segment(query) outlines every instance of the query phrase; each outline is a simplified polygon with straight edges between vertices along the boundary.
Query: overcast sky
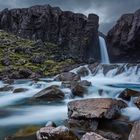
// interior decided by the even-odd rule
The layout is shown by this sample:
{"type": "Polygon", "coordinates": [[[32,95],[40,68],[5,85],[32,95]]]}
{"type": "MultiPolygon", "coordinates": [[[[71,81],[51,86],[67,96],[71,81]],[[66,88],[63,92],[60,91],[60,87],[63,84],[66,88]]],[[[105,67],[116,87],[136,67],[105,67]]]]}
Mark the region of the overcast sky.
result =
{"type": "Polygon", "coordinates": [[[65,10],[69,10],[80,13],[80,12],[86,14],[86,15],[90,13],[96,13],[100,18],[100,30],[105,33],[109,30],[120,16],[125,13],[130,13],[135,11],[138,9],[140,9],[140,0],[0,0],[0,10],[4,9],[5,8],[14,8],[27,7],[38,4],[49,4],[53,6],[59,6],[61,9],[65,10]]]}

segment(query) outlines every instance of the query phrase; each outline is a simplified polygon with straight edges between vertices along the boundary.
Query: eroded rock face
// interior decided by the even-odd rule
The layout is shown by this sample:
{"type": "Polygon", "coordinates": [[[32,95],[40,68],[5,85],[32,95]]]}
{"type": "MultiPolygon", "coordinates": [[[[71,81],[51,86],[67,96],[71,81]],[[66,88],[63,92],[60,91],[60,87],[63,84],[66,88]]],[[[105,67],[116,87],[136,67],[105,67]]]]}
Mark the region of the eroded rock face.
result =
{"type": "Polygon", "coordinates": [[[139,46],[140,42],[140,38],[139,40],[140,32],[140,10],[138,10],[134,13],[122,15],[122,17],[118,20],[116,25],[109,31],[107,37],[108,43],[110,47],[109,46],[110,53],[108,54],[112,55],[111,57],[112,61],[121,62],[140,62],[140,54],[139,56],[140,48],[139,46]],[[134,54],[136,55],[133,55],[134,54]]]}
{"type": "MultiPolygon", "coordinates": [[[[88,18],[85,15],[71,12],[69,11],[62,11],[60,8],[56,7],[52,7],[49,5],[45,5],[43,6],[35,6],[28,8],[18,9],[14,9],[10,10],[6,9],[0,12],[0,29],[2,29],[6,31],[11,32],[21,37],[36,40],[41,39],[41,40],[54,43],[58,45],[63,49],[60,50],[64,52],[62,54],[60,57],[63,59],[69,58],[73,58],[74,60],[82,62],[83,61],[88,61],[92,58],[93,62],[94,61],[100,60],[99,42],[98,37],[98,23],[99,19],[97,15],[93,14],[89,14],[88,18]]],[[[41,62],[39,58],[34,58],[35,62],[41,62]]]]}
{"type": "Polygon", "coordinates": [[[100,135],[93,132],[89,132],[91,133],[87,133],[80,139],[83,140],[110,140],[108,139],[107,139],[101,136],[100,135]]]}
{"type": "Polygon", "coordinates": [[[132,130],[129,136],[129,139],[127,140],[139,140],[140,138],[140,121],[136,122],[135,122],[132,130]]]}
{"type": "Polygon", "coordinates": [[[120,109],[125,107],[127,106],[124,102],[117,100],[111,99],[105,98],[107,99],[102,98],[100,99],[96,98],[98,99],[89,99],[73,101],[69,103],[68,104],[68,114],[69,118],[80,119],[78,118],[89,119],[102,118],[111,119],[117,117],[117,116],[120,112],[120,109]]]}

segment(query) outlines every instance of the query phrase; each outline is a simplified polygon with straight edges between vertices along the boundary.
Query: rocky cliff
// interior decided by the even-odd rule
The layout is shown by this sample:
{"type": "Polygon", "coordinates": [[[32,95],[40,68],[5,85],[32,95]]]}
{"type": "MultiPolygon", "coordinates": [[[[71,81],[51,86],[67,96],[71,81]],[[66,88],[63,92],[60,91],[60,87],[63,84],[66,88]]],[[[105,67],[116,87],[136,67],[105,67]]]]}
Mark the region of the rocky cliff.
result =
{"type": "Polygon", "coordinates": [[[138,10],[134,13],[122,15],[120,19],[118,20],[116,24],[108,33],[107,38],[109,46],[109,49],[112,61],[115,62],[140,62],[140,10],[138,10]]]}
{"type": "Polygon", "coordinates": [[[100,59],[99,43],[98,38],[98,23],[99,19],[97,15],[93,14],[89,14],[88,18],[85,15],[71,12],[69,11],[62,11],[60,8],[56,7],[52,7],[49,5],[45,5],[43,6],[35,6],[28,8],[18,9],[14,9],[10,10],[6,9],[0,12],[0,29],[10,32],[23,38],[35,40],[41,39],[41,40],[53,43],[60,47],[61,49],[61,54],[57,54],[59,55],[59,61],[71,58],[78,62],[85,61],[83,62],[95,61],[99,61],[100,59]]]}

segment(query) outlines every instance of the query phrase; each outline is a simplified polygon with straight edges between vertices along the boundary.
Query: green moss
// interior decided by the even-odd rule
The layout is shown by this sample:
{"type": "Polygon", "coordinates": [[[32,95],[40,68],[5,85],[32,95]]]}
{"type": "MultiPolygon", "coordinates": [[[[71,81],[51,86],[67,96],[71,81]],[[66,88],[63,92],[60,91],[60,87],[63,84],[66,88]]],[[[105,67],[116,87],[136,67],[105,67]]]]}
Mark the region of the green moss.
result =
{"type": "Polygon", "coordinates": [[[49,76],[54,75],[60,73],[61,69],[67,66],[71,65],[75,63],[73,60],[69,59],[67,59],[67,60],[59,62],[56,62],[52,60],[49,60],[45,62],[46,69],[45,70],[45,76],[49,76]]]}
{"type": "Polygon", "coordinates": [[[25,128],[18,131],[14,136],[16,137],[20,137],[25,136],[23,137],[28,136],[36,133],[36,131],[37,131],[42,127],[38,126],[29,126],[25,128]]]}
{"type": "MultiPolygon", "coordinates": [[[[6,52],[6,56],[8,54],[8,56],[14,69],[17,70],[20,68],[27,68],[33,71],[33,72],[37,72],[39,70],[43,71],[45,76],[51,76],[57,74],[61,71],[61,69],[67,66],[74,64],[74,63],[75,62],[70,59],[68,59],[64,61],[59,62],[53,61],[55,60],[55,56],[59,55],[57,54],[61,55],[62,49],[61,47],[56,45],[52,43],[46,42],[44,47],[42,48],[37,48],[34,46],[35,42],[28,39],[23,39],[15,36],[9,33],[3,32],[5,31],[0,31],[0,42],[1,40],[0,49],[0,72],[3,70],[5,66],[2,64],[1,60],[5,57],[5,53],[3,52],[6,52]],[[46,60],[41,64],[36,64],[32,63],[31,58],[32,56],[36,56],[34,55],[45,56],[46,56],[46,60]],[[26,53],[21,51],[19,52],[15,52],[14,49],[15,47],[19,47],[24,48],[24,46],[27,50],[29,47],[31,51],[30,53],[26,53]],[[8,52],[7,51],[8,49],[8,52]]],[[[64,49],[63,51],[65,51],[64,49]]]]}

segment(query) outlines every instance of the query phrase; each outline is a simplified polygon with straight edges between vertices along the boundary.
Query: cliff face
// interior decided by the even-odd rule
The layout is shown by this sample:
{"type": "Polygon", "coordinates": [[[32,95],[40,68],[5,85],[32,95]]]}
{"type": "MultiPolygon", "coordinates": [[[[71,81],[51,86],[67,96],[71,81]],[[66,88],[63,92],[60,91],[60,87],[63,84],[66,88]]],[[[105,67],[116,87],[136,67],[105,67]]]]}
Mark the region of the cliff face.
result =
{"type": "Polygon", "coordinates": [[[6,9],[0,12],[0,29],[10,32],[21,37],[30,39],[35,40],[41,39],[41,40],[54,43],[60,47],[62,51],[60,56],[59,59],[62,60],[66,59],[71,58],[79,62],[80,61],[88,62],[92,60],[92,61],[96,61],[100,60],[99,42],[98,39],[98,23],[99,19],[97,15],[93,14],[91,14],[87,17],[82,14],[78,14],[68,11],[62,11],[60,8],[56,7],[52,7],[49,5],[46,5],[42,6],[35,6],[28,8],[18,9],[14,9],[10,10],[6,9]]]}
{"type": "Polygon", "coordinates": [[[117,23],[108,33],[107,38],[109,46],[109,49],[111,56],[112,61],[119,62],[140,62],[140,10],[138,10],[134,13],[130,14],[126,14],[121,17],[117,22],[117,23]]]}

